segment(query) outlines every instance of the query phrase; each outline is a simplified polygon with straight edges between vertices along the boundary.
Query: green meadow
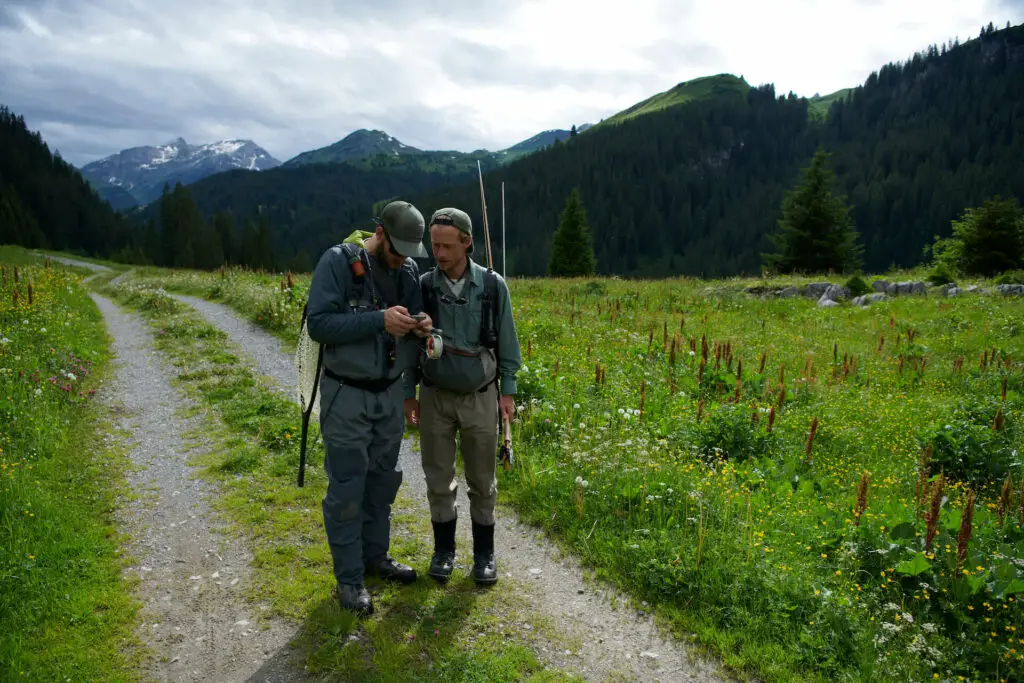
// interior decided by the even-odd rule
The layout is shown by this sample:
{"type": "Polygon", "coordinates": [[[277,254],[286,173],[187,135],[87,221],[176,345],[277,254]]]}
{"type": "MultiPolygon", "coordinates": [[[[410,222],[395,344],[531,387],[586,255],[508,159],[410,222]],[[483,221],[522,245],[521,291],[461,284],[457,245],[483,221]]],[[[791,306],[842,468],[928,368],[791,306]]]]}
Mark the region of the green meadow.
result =
{"type": "MultiPolygon", "coordinates": [[[[798,285],[811,280],[647,281],[593,280],[514,280],[510,282],[523,357],[514,437],[515,467],[499,476],[500,495],[605,576],[656,608],[679,632],[689,632],[732,666],[769,680],[1014,680],[1024,675],[1024,629],[1020,600],[1024,594],[1024,438],[1021,431],[1024,300],[995,293],[899,296],[864,307],[817,308],[814,298],[763,298],[742,292],[747,285],[798,285]]],[[[224,301],[288,341],[294,339],[309,276],[269,275],[228,268],[217,273],[142,271],[144,283],[224,301]]]]}
{"type": "Polygon", "coordinates": [[[137,606],[130,593],[132,582],[121,580],[122,559],[114,516],[117,495],[124,493],[124,452],[102,435],[112,432],[109,412],[95,402],[95,392],[107,375],[108,343],[101,315],[81,284],[83,270],[46,262],[19,248],[0,247],[0,671],[4,680],[124,680],[140,652],[131,631],[137,606]]]}

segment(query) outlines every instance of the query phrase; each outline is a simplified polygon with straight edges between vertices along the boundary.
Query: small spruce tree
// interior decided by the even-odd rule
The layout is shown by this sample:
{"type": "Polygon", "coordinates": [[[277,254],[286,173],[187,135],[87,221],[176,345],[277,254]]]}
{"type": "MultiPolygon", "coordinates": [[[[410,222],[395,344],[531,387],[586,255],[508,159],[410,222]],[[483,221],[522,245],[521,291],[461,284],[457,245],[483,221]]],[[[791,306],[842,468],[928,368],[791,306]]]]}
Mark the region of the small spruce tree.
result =
{"type": "Polygon", "coordinates": [[[596,265],[592,237],[587,224],[585,212],[578,190],[574,188],[569,196],[561,217],[561,222],[553,237],[553,243],[548,266],[548,274],[553,277],[573,277],[594,275],[596,265]]]}
{"type": "Polygon", "coordinates": [[[810,164],[803,170],[803,181],[785,195],[782,206],[783,216],[778,222],[779,232],[769,237],[777,250],[775,254],[761,254],[766,266],[782,273],[801,272],[853,272],[861,267],[863,250],[843,199],[832,195],[833,174],[827,164],[830,155],[819,146],[810,164]]]}

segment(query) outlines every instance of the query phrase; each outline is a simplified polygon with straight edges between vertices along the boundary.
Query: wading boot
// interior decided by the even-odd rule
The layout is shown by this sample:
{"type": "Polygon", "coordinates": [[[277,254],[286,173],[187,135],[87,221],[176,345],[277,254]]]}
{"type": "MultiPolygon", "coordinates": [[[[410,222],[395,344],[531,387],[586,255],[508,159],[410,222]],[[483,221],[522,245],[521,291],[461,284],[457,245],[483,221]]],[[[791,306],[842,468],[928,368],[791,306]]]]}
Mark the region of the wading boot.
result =
{"type": "Polygon", "coordinates": [[[474,547],[474,554],[473,577],[476,583],[482,585],[489,585],[497,582],[497,574],[494,550],[494,525],[481,525],[474,522],[472,528],[474,547]]]}
{"type": "Polygon", "coordinates": [[[386,557],[379,561],[365,564],[365,573],[369,575],[378,577],[385,580],[406,584],[414,582],[417,577],[416,571],[410,566],[400,563],[390,557],[386,557]]]}
{"type": "Polygon", "coordinates": [[[361,616],[369,615],[373,613],[373,607],[370,595],[366,589],[362,584],[337,584],[337,595],[340,606],[343,610],[350,610],[361,616]]]}
{"type": "Polygon", "coordinates": [[[455,538],[457,519],[441,523],[433,523],[434,537],[434,551],[428,571],[428,575],[442,583],[447,582],[453,571],[455,559],[455,538]]]}

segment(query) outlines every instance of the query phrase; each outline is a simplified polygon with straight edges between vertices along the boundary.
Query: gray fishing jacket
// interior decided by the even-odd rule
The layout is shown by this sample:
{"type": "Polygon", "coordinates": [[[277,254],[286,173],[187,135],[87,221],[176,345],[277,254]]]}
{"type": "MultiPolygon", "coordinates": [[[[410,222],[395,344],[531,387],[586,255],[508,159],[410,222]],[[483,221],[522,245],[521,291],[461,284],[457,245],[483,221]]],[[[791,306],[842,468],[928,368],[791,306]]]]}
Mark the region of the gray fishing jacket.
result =
{"type": "Polygon", "coordinates": [[[411,315],[422,312],[422,298],[419,282],[419,270],[414,260],[408,258],[397,271],[388,271],[387,266],[364,249],[360,241],[350,238],[343,244],[332,247],[323,254],[314,270],[307,305],[307,325],[310,339],[323,344],[323,361],[325,370],[342,377],[359,381],[394,380],[401,376],[404,370],[416,363],[420,339],[412,332],[396,339],[385,330],[384,310],[395,305],[405,306],[411,315]],[[351,262],[358,259],[365,274],[358,278],[351,262]],[[398,294],[393,300],[386,294],[388,278],[398,294]]]}

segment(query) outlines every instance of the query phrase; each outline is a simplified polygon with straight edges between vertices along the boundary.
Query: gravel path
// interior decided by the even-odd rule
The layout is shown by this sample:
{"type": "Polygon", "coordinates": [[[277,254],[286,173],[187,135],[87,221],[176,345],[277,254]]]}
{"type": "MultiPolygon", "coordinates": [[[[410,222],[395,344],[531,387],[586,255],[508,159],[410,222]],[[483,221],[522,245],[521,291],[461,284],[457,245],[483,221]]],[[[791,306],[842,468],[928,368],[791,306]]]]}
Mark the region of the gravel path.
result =
{"type": "MultiPolygon", "coordinates": [[[[151,680],[236,682],[294,680],[304,677],[285,659],[285,647],[298,629],[279,621],[259,618],[266,606],[246,604],[242,592],[248,580],[250,555],[243,546],[213,526],[216,518],[206,501],[216,490],[196,477],[186,461],[190,450],[184,436],[201,424],[202,416],[185,419],[178,413],[190,402],[172,386],[173,369],[167,366],[155,349],[147,326],[138,316],[122,312],[113,302],[96,294],[90,294],[103,315],[113,342],[115,376],[98,390],[98,398],[110,408],[117,428],[129,434],[131,469],[126,473],[131,495],[124,496],[118,514],[119,526],[131,538],[125,551],[139,563],[123,570],[141,579],[136,593],[142,604],[141,621],[136,633],[153,655],[143,663],[142,675],[151,680]]],[[[54,261],[91,268],[96,276],[110,268],[53,256],[54,261]]]]}
{"type": "MultiPolygon", "coordinates": [[[[542,658],[561,669],[578,673],[587,680],[702,681],[724,680],[717,666],[688,652],[685,643],[663,637],[652,616],[629,606],[624,596],[606,584],[584,579],[585,572],[574,558],[566,557],[534,527],[519,522],[513,510],[499,507],[495,541],[500,579],[494,590],[519,591],[554,631],[574,644],[574,649],[539,653],[542,658]]],[[[292,359],[281,351],[279,340],[253,326],[229,307],[216,303],[175,295],[180,300],[193,304],[208,322],[226,332],[250,357],[258,372],[277,379],[286,395],[294,399],[294,378],[292,359]]],[[[429,516],[425,483],[419,457],[408,438],[403,443],[400,457],[404,475],[403,487],[422,515],[429,516]]],[[[465,480],[459,479],[461,506],[466,521],[458,526],[459,571],[470,572],[472,562],[472,544],[468,518],[465,480]]],[[[415,564],[424,566],[429,560],[426,556],[415,564]]],[[[421,575],[427,580],[423,566],[421,575]]]]}

